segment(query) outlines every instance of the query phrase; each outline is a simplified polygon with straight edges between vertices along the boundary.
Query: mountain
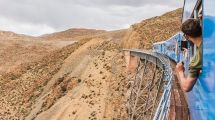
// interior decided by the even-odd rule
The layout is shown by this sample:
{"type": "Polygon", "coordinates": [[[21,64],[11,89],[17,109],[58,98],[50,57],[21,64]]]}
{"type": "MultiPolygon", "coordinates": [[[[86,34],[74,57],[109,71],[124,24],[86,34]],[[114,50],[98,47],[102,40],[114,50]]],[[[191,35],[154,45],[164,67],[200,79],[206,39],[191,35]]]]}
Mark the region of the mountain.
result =
{"type": "Polygon", "coordinates": [[[162,16],[158,16],[148,19],[142,21],[133,25],[128,29],[127,33],[124,38],[122,42],[122,47],[125,48],[132,48],[147,49],[151,49],[154,42],[162,41],[167,39],[171,37],[173,35],[180,31],[181,19],[182,13],[182,9],[178,9],[164,14],[162,16]]]}
{"type": "Polygon", "coordinates": [[[28,39],[34,39],[34,37],[21,34],[17,34],[13,32],[7,31],[0,31],[0,40],[15,40],[28,39]]]}
{"type": "Polygon", "coordinates": [[[74,29],[70,29],[63,31],[50,34],[48,34],[40,36],[40,38],[48,40],[57,40],[62,39],[67,40],[71,40],[77,37],[84,36],[91,36],[97,34],[104,33],[107,31],[103,30],[87,29],[81,28],[83,29],[79,28],[72,28],[74,29]]]}
{"type": "Polygon", "coordinates": [[[0,113],[0,119],[5,120],[17,119],[22,120],[24,119],[29,120],[52,120],[59,119],[63,120],[74,119],[78,120],[99,119],[107,119],[105,120],[119,119],[128,120],[126,107],[128,82],[124,58],[121,48],[130,48],[151,49],[152,43],[167,39],[180,30],[180,22],[182,9],[178,9],[163,15],[151,18],[132,25],[129,29],[125,29],[113,31],[74,28],[60,32],[34,37],[3,31],[0,32],[0,113]]]}

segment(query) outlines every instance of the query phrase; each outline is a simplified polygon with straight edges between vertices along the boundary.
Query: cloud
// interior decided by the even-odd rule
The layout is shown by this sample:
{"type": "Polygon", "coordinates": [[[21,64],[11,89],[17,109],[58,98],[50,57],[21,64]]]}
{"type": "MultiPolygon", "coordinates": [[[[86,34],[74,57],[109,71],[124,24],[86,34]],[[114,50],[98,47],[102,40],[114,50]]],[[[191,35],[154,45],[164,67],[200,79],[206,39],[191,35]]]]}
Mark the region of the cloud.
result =
{"type": "Polygon", "coordinates": [[[51,27],[44,24],[38,24],[24,23],[15,21],[2,17],[0,17],[1,18],[0,21],[0,30],[11,31],[21,34],[25,34],[34,36],[38,36],[45,33],[49,33],[56,32],[54,31],[56,30],[51,27]]]}
{"type": "Polygon", "coordinates": [[[74,3],[77,3],[81,5],[92,6],[110,6],[114,5],[125,6],[132,6],[134,7],[143,6],[147,4],[153,4],[166,5],[174,7],[177,7],[183,4],[180,4],[184,1],[180,0],[89,0],[91,1],[87,0],[73,0],[74,3]]]}
{"type": "MultiPolygon", "coordinates": [[[[88,28],[105,29],[110,30],[123,28],[138,21],[162,14],[168,11],[173,10],[177,8],[182,7],[183,2],[180,0],[165,0],[165,2],[161,0],[23,0],[19,1],[15,0],[0,0],[0,19],[4,18],[10,21],[13,21],[13,29],[11,31],[15,29],[20,32],[24,31],[30,35],[34,35],[43,34],[54,31],[59,31],[71,28],[80,27],[84,28],[88,28]],[[43,32],[40,28],[44,28],[43,32]]],[[[0,23],[0,29],[5,28],[9,31],[11,27],[6,27],[12,25],[11,23],[5,21],[0,23]]]]}

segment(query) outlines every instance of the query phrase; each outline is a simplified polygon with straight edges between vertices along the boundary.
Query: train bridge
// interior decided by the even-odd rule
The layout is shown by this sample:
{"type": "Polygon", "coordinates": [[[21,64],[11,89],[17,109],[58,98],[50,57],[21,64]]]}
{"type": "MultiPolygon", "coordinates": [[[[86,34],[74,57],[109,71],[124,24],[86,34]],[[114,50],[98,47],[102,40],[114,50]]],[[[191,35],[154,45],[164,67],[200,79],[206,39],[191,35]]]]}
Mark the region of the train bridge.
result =
{"type": "Polygon", "coordinates": [[[135,49],[131,50],[128,49],[124,49],[124,53],[127,66],[129,72],[132,73],[129,77],[129,96],[127,104],[127,107],[130,120],[167,120],[165,119],[172,120],[189,120],[190,118],[188,106],[185,95],[181,89],[179,82],[175,73],[174,72],[175,63],[166,56],[162,55],[163,54],[156,53],[149,51],[143,51],[135,49]]]}

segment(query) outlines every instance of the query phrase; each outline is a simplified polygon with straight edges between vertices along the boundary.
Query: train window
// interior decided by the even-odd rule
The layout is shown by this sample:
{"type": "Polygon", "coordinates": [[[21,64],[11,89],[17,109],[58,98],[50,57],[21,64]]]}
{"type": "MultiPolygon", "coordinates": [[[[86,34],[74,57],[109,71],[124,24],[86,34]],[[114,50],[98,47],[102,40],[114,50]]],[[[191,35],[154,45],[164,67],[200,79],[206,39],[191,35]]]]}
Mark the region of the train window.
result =
{"type": "Polygon", "coordinates": [[[202,20],[202,0],[198,0],[196,5],[194,11],[193,15],[195,19],[199,19],[202,20]]]}
{"type": "Polygon", "coordinates": [[[198,17],[201,21],[202,19],[202,5],[201,5],[198,11],[198,17]]]}
{"type": "Polygon", "coordinates": [[[182,22],[186,21],[187,19],[191,18],[192,14],[193,16],[194,9],[198,0],[185,0],[184,2],[183,15],[182,22]]]}
{"type": "MultiPolygon", "coordinates": [[[[194,18],[197,19],[202,20],[202,0],[185,0],[184,5],[183,17],[182,22],[183,22],[190,18],[194,18]]],[[[196,46],[191,42],[189,42],[188,44],[187,42],[190,56],[191,57],[195,54],[196,50],[196,46]]],[[[183,51],[183,47],[181,47],[182,49],[183,51]]],[[[181,43],[184,44],[186,43],[181,43]]]]}
{"type": "Polygon", "coordinates": [[[202,24],[202,19],[203,15],[202,8],[202,4],[201,2],[197,8],[197,17],[198,15],[197,20],[198,18],[201,22],[201,26],[202,24]]]}
{"type": "MultiPolygon", "coordinates": [[[[193,18],[198,19],[202,22],[202,0],[198,0],[194,9],[194,13],[193,13],[195,17],[193,18]]],[[[192,46],[191,44],[192,50],[193,50],[192,55],[194,55],[196,51],[196,46],[192,46]]],[[[202,23],[201,24],[202,26],[202,23]]]]}

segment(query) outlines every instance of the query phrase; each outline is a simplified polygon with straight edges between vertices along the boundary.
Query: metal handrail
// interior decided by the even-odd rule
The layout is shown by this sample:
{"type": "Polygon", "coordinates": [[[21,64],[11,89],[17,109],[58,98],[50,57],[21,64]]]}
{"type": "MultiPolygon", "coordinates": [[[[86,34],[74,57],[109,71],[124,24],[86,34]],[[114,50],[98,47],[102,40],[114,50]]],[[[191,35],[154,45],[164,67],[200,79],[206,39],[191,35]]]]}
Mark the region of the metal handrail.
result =
{"type": "Polygon", "coordinates": [[[172,84],[173,74],[171,66],[170,59],[167,57],[158,53],[154,53],[158,58],[159,59],[161,60],[164,65],[164,73],[165,71],[164,78],[166,82],[167,80],[167,84],[164,87],[164,92],[160,100],[160,102],[155,113],[153,120],[165,120],[167,115],[168,109],[169,111],[170,99],[172,87],[172,84]]]}

